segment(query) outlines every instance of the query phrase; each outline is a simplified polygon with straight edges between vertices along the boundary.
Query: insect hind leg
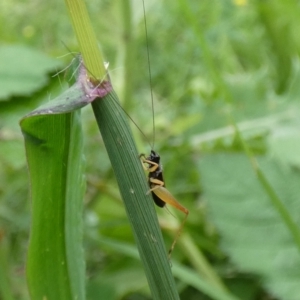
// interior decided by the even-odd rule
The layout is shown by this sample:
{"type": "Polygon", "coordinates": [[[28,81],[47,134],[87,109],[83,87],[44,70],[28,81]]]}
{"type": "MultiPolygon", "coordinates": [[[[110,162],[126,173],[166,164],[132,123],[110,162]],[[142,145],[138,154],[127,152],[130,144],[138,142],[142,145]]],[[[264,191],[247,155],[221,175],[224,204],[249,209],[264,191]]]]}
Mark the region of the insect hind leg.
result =
{"type": "Polygon", "coordinates": [[[164,202],[169,205],[182,212],[186,215],[185,216],[177,232],[174,240],[172,244],[168,253],[168,255],[169,259],[174,248],[181,233],[189,214],[189,210],[180,204],[168,190],[164,187],[159,185],[155,185],[150,191],[151,191],[159,198],[164,202]]]}

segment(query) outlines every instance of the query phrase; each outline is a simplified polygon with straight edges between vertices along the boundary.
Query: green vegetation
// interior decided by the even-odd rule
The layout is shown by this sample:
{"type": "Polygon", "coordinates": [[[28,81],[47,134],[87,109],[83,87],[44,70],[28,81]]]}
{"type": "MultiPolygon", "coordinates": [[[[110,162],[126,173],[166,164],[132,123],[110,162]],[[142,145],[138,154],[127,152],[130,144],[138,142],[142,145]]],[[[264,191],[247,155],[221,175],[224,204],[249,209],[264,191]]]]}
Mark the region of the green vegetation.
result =
{"type": "MultiPolygon", "coordinates": [[[[172,270],[181,299],[241,299],[246,300],[281,299],[297,300],[300,293],[299,209],[300,181],[299,165],[300,133],[298,94],[300,84],[298,31],[300,26],[298,4],[292,1],[196,1],[146,0],[146,6],[155,111],[155,149],[162,157],[167,188],[191,213],[172,255],[172,270]]],[[[63,44],[75,52],[78,48],[64,1],[52,1],[51,6],[45,2],[4,1],[0,5],[0,15],[5,25],[1,27],[0,68],[0,299],[30,299],[25,275],[43,261],[43,256],[31,261],[26,271],[26,258],[33,215],[42,213],[46,222],[41,224],[41,232],[56,231],[46,219],[65,221],[70,225],[83,223],[83,245],[74,227],[66,227],[66,239],[76,236],[78,244],[67,239],[66,253],[72,253],[74,261],[73,269],[64,269],[52,262],[53,268],[46,276],[57,274],[56,280],[65,287],[64,299],[74,298],[75,293],[82,296],[85,283],[86,299],[151,299],[150,290],[132,231],[124,207],[113,170],[90,105],[72,115],[53,118],[47,126],[61,124],[75,134],[68,145],[77,148],[67,158],[65,153],[66,132],[59,131],[62,159],[60,165],[47,161],[47,151],[38,153],[31,158],[38,161],[38,156],[43,157],[45,174],[36,173],[37,180],[47,177],[47,168],[75,173],[79,175],[82,165],[71,163],[79,160],[80,146],[83,141],[86,189],[82,203],[80,196],[83,192],[82,177],[73,178],[72,188],[64,196],[77,192],[74,203],[67,202],[65,207],[57,205],[40,212],[30,202],[29,184],[23,138],[18,121],[37,107],[62,94],[67,88],[63,73],[53,77],[59,71],[68,66],[73,58],[63,44]],[[76,208],[79,215],[83,205],[83,216],[64,213],[76,208]],[[63,280],[67,277],[64,272],[70,272],[72,283],[63,280]],[[86,276],[82,272],[85,263],[86,276]]],[[[148,153],[153,134],[146,47],[142,4],[141,0],[125,1],[95,1],[87,4],[97,40],[109,65],[111,80],[123,106],[148,138],[148,142],[130,121],[138,151],[148,153]]],[[[183,215],[179,212],[156,209],[167,252],[183,215]]],[[[41,243],[55,252],[66,243],[53,245],[54,239],[41,235],[41,243]]],[[[45,139],[39,132],[38,139],[31,138],[32,148],[45,139]]],[[[30,127],[39,130],[40,121],[30,127]]],[[[136,182],[144,184],[143,178],[136,178],[136,182]]],[[[44,150],[52,150],[48,144],[44,144],[44,150]]],[[[32,191],[39,195],[41,186],[32,191]]],[[[39,247],[39,239],[32,239],[39,247]]],[[[37,275],[37,282],[44,279],[37,275]]]]}

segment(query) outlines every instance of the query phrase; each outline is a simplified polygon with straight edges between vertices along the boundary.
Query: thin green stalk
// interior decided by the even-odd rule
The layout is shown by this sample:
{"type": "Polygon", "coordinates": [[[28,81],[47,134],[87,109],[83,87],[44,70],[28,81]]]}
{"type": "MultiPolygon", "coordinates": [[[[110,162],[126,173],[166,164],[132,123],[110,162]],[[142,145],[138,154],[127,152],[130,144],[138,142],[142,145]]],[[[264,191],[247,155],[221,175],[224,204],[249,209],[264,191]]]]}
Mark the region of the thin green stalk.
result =
{"type": "Polygon", "coordinates": [[[100,51],[97,41],[95,33],[91,24],[90,20],[85,4],[83,0],[64,0],[68,8],[74,31],[76,35],[78,41],[81,54],[83,58],[84,63],[91,78],[99,81],[103,81],[106,75],[106,71],[104,65],[104,60],[100,51]]]}

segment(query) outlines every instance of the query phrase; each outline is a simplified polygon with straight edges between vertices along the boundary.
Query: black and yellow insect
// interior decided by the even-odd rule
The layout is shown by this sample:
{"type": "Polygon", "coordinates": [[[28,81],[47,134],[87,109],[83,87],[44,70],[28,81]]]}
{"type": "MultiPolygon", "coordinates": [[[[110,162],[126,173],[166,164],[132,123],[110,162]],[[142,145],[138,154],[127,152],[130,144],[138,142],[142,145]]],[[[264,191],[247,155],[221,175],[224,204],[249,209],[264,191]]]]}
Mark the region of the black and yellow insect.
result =
{"type": "Polygon", "coordinates": [[[149,172],[148,177],[148,182],[150,189],[148,192],[149,194],[151,192],[153,199],[156,205],[160,207],[165,207],[166,203],[181,211],[185,214],[184,220],[182,221],[181,225],[178,230],[174,240],[169,251],[169,258],[171,254],[179,237],[181,232],[189,213],[189,210],[180,204],[168,190],[166,189],[165,184],[163,177],[163,172],[162,167],[160,161],[160,155],[152,149],[150,154],[147,158],[144,154],[140,154],[140,158],[144,169],[149,172]]]}

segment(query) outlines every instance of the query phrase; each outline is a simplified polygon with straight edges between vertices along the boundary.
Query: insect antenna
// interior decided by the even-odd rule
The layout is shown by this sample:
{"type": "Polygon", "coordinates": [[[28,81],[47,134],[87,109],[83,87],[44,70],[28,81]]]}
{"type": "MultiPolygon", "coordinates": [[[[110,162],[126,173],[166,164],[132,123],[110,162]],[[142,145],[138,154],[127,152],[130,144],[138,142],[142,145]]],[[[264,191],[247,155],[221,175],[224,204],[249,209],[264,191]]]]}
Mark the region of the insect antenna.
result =
{"type": "Polygon", "coordinates": [[[146,1],[142,0],[143,6],[144,23],[146,40],[147,55],[148,67],[149,84],[150,88],[151,103],[152,113],[152,129],[153,133],[152,140],[151,150],[153,150],[155,145],[155,121],[154,102],[152,84],[151,66],[150,62],[149,45],[148,36],[147,23],[146,19],[145,2],[146,1]]]}

